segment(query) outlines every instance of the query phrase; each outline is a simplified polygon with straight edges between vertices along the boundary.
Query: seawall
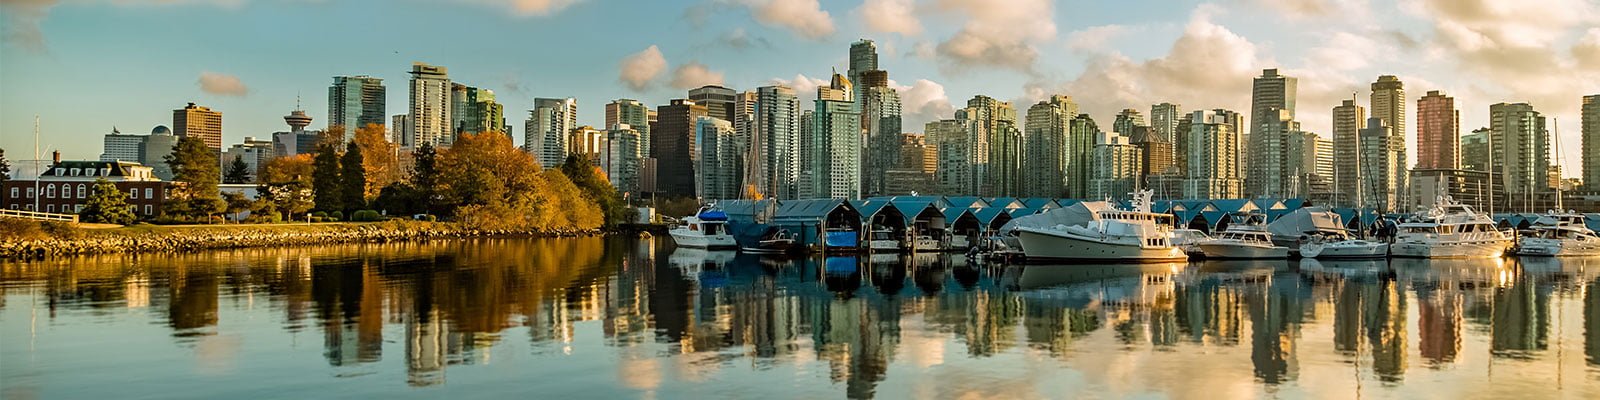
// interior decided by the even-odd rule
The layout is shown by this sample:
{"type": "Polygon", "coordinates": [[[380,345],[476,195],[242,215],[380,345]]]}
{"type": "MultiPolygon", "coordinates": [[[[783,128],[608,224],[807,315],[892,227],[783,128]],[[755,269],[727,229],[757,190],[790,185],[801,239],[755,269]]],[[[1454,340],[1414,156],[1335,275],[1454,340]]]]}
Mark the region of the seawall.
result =
{"type": "Polygon", "coordinates": [[[442,222],[393,221],[372,223],[323,223],[319,224],[231,225],[168,227],[145,225],[101,230],[83,229],[76,234],[44,238],[0,238],[0,258],[39,257],[116,253],[155,253],[237,248],[316,245],[342,243],[376,243],[474,237],[524,236],[537,237],[579,236],[602,234],[602,231],[543,232],[485,231],[465,229],[454,223],[442,222]]]}

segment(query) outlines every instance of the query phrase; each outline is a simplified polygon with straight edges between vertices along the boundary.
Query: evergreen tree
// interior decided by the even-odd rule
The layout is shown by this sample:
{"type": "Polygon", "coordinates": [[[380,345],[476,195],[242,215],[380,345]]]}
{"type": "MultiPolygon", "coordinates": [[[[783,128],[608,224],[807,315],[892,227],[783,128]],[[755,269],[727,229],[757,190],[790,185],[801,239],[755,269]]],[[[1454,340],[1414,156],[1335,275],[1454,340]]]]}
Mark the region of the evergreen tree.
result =
{"type": "Polygon", "coordinates": [[[345,153],[341,159],[342,168],[341,179],[343,184],[342,191],[342,200],[345,210],[352,211],[366,209],[366,180],[362,150],[354,141],[347,144],[345,153]]]}
{"type": "Polygon", "coordinates": [[[430,143],[423,143],[414,153],[414,163],[410,179],[412,192],[416,197],[416,205],[423,212],[436,215],[441,213],[438,197],[439,172],[438,167],[438,152],[430,143]]]}
{"type": "Polygon", "coordinates": [[[122,192],[112,183],[102,178],[95,180],[90,196],[85,200],[84,207],[79,213],[80,217],[86,222],[125,225],[131,224],[137,220],[126,201],[129,196],[122,192]]]}
{"type": "Polygon", "coordinates": [[[235,220],[239,218],[239,214],[245,211],[250,210],[253,205],[253,201],[247,198],[244,194],[237,192],[224,192],[222,195],[226,204],[226,212],[234,215],[235,220]]]}
{"type": "Polygon", "coordinates": [[[10,179],[9,175],[11,167],[9,160],[5,158],[5,150],[2,148],[0,148],[0,182],[2,182],[10,179]]]}
{"type": "Polygon", "coordinates": [[[247,183],[250,179],[250,172],[248,166],[240,156],[235,156],[223,178],[224,183],[233,184],[242,184],[247,183]]]}
{"type": "Polygon", "coordinates": [[[323,211],[343,210],[343,200],[340,159],[337,145],[325,142],[318,145],[318,150],[313,160],[312,187],[315,209],[323,211]]]}
{"type": "Polygon", "coordinates": [[[628,222],[630,210],[622,200],[615,189],[601,171],[585,158],[570,154],[561,167],[562,172],[582,191],[584,198],[599,207],[605,215],[605,225],[610,226],[628,222]]]}
{"type": "Polygon", "coordinates": [[[164,212],[178,216],[205,217],[224,210],[225,204],[221,199],[218,187],[221,174],[218,158],[215,151],[205,145],[201,138],[186,136],[179,139],[172,152],[163,159],[169,165],[174,177],[173,181],[182,183],[174,189],[173,200],[166,204],[164,212]]]}

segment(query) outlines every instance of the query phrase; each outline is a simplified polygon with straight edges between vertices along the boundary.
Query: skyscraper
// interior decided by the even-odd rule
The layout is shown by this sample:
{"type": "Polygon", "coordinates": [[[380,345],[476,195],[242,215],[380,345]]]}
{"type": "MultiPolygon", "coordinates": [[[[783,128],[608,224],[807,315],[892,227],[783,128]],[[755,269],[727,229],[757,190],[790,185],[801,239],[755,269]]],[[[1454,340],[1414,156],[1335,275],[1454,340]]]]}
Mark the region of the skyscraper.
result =
{"type": "Polygon", "coordinates": [[[386,125],[386,89],[380,78],[359,75],[357,76],[335,76],[329,90],[328,100],[329,126],[344,126],[347,138],[353,138],[355,129],[371,124],[386,125]]]}
{"type": "Polygon", "coordinates": [[[398,114],[392,116],[389,128],[391,141],[404,148],[410,148],[415,146],[414,137],[409,135],[409,114],[398,114]]]}
{"type": "Polygon", "coordinates": [[[1161,138],[1168,143],[1175,143],[1177,139],[1177,130],[1179,120],[1183,113],[1180,110],[1180,105],[1165,102],[1153,105],[1151,109],[1150,121],[1153,135],[1161,138]]]}
{"type": "Polygon", "coordinates": [[[935,175],[936,190],[939,194],[955,196],[976,193],[978,186],[974,171],[978,157],[974,144],[979,138],[973,121],[957,118],[930,122],[925,125],[925,133],[935,149],[937,159],[935,175]]]}
{"type": "Polygon", "coordinates": [[[605,129],[610,130],[618,124],[626,124],[639,134],[640,157],[650,157],[650,150],[648,144],[650,140],[650,134],[649,130],[651,109],[643,103],[636,100],[623,98],[612,101],[605,106],[605,129]]]}
{"type": "Polygon", "coordinates": [[[1527,103],[1498,103],[1490,106],[1489,142],[1492,173],[1494,181],[1503,185],[1508,201],[1507,206],[1519,211],[1542,210],[1536,203],[1540,195],[1554,192],[1548,187],[1550,159],[1550,139],[1544,116],[1527,103]]]}
{"type": "Polygon", "coordinates": [[[446,147],[453,143],[453,113],[451,107],[451,84],[447,68],[414,61],[410,74],[410,111],[407,119],[406,136],[410,138],[409,144],[414,146],[426,143],[446,147]]]}
{"type": "Polygon", "coordinates": [[[1020,195],[1028,197],[1061,197],[1065,192],[1067,172],[1067,141],[1070,122],[1075,115],[1076,105],[1069,96],[1055,95],[1048,99],[1030,106],[1026,113],[1023,138],[1022,189],[1020,195]]]}
{"type": "Polygon", "coordinates": [[[143,148],[145,140],[148,136],[123,134],[114,127],[112,132],[104,136],[103,143],[103,151],[100,157],[100,161],[125,161],[145,163],[142,159],[143,148]]]}
{"type": "Polygon", "coordinates": [[[696,168],[696,196],[704,200],[720,200],[737,199],[741,196],[739,180],[742,173],[738,155],[735,131],[731,122],[710,116],[697,118],[695,128],[695,148],[700,152],[696,168]]]}
{"type": "Polygon", "coordinates": [[[1334,151],[1334,185],[1336,198],[1332,200],[1335,205],[1347,207],[1357,206],[1359,201],[1355,198],[1362,188],[1361,182],[1363,178],[1361,163],[1361,130],[1366,120],[1365,108],[1355,104],[1355,100],[1345,100],[1333,109],[1332,136],[1334,151]]]}
{"type": "Polygon", "coordinates": [[[860,112],[860,123],[865,136],[867,151],[863,156],[862,167],[863,193],[867,196],[877,196],[887,194],[887,171],[895,167],[900,158],[899,153],[901,146],[901,100],[897,91],[887,85],[886,72],[879,70],[865,71],[862,77],[871,83],[857,90],[864,96],[857,103],[861,105],[860,112]]]}
{"type": "Polygon", "coordinates": [[[1246,147],[1242,159],[1246,171],[1244,196],[1284,196],[1289,186],[1286,172],[1288,164],[1288,154],[1285,145],[1288,132],[1300,130],[1295,120],[1295,109],[1298,79],[1278,74],[1277,69],[1265,69],[1260,77],[1254,78],[1249,133],[1245,138],[1246,147]]]}
{"type": "Polygon", "coordinates": [[[1490,164],[1490,149],[1489,145],[1490,131],[1487,127],[1481,127],[1461,137],[1461,151],[1462,169],[1487,173],[1496,170],[1490,164]]]}
{"type": "Polygon", "coordinates": [[[1182,189],[1183,197],[1194,199],[1218,199],[1239,198],[1242,194],[1242,176],[1238,149],[1242,141],[1239,133],[1241,118],[1236,112],[1220,109],[1207,111],[1195,111],[1188,117],[1190,130],[1187,136],[1186,173],[1182,189]]]}
{"type": "Polygon", "coordinates": [[[1417,169],[1461,169],[1460,141],[1459,112],[1455,107],[1454,99],[1435,90],[1429,92],[1417,100],[1418,118],[1418,156],[1417,169]]]}
{"type": "Polygon", "coordinates": [[[1122,136],[1126,139],[1134,133],[1134,127],[1142,126],[1146,126],[1144,117],[1137,109],[1122,109],[1117,115],[1113,123],[1113,132],[1122,136]]]}
{"type": "Polygon", "coordinates": [[[1386,120],[1375,116],[1367,118],[1367,127],[1359,131],[1359,200],[1358,206],[1365,208],[1372,208],[1381,213],[1404,211],[1399,209],[1401,199],[1397,196],[1403,188],[1403,181],[1406,177],[1405,168],[1403,164],[1403,148],[1394,143],[1400,136],[1394,135],[1386,120]],[[1402,149],[1397,155],[1396,149],[1402,149]]]}
{"type": "Polygon", "coordinates": [[[570,131],[577,127],[577,104],[575,98],[535,98],[533,107],[525,124],[525,149],[536,158],[543,167],[550,168],[559,165],[564,162],[570,147],[568,140],[570,131]]]}
{"type": "Polygon", "coordinates": [[[861,136],[860,115],[852,98],[853,86],[849,80],[841,75],[835,73],[829,87],[818,88],[818,97],[807,134],[810,139],[805,141],[805,146],[802,151],[802,185],[809,187],[801,195],[808,198],[838,198],[855,199],[861,197],[861,136]]]}
{"type": "Polygon", "coordinates": [[[1093,119],[1087,114],[1079,114],[1069,121],[1068,133],[1066,143],[1064,147],[1066,164],[1066,196],[1072,198],[1088,198],[1091,194],[1091,181],[1093,177],[1093,148],[1100,135],[1101,131],[1093,119]]]}
{"type": "Polygon", "coordinates": [[[1592,194],[1600,194],[1600,94],[1586,96],[1582,97],[1581,118],[1581,163],[1583,190],[1592,194]]]}
{"type": "Polygon", "coordinates": [[[1403,82],[1393,75],[1383,75],[1371,84],[1372,94],[1370,98],[1370,116],[1382,119],[1392,128],[1392,134],[1402,137],[1399,143],[1404,143],[1404,137],[1407,132],[1406,99],[1403,82]]]}
{"type": "Polygon", "coordinates": [[[855,97],[859,100],[864,99],[861,93],[866,88],[864,74],[868,71],[879,70],[877,48],[874,41],[867,39],[861,39],[851,44],[849,51],[847,78],[856,85],[855,97]]]}
{"type": "Polygon", "coordinates": [[[754,190],[766,196],[782,199],[794,199],[798,194],[798,181],[800,165],[799,155],[800,145],[799,117],[800,107],[794,90],[786,86],[763,86],[757,89],[757,97],[754,109],[754,125],[752,137],[747,145],[749,152],[746,156],[746,183],[754,186],[754,190]]]}
{"type": "Polygon", "coordinates": [[[506,122],[503,105],[497,102],[493,91],[455,83],[452,86],[452,120],[455,125],[454,130],[456,135],[468,133],[498,132],[510,139],[512,134],[506,122]]]}
{"type": "Polygon", "coordinates": [[[1090,199],[1124,198],[1138,188],[1138,180],[1142,173],[1140,168],[1141,160],[1140,150],[1125,137],[1114,132],[1102,132],[1097,136],[1096,144],[1091,152],[1093,176],[1090,183],[1090,199]]]}
{"type": "Polygon", "coordinates": [[[611,184],[620,192],[635,196],[638,191],[643,152],[639,132],[630,125],[622,123],[610,124],[606,134],[606,149],[600,156],[600,166],[607,176],[611,184]]]}
{"type": "Polygon", "coordinates": [[[171,180],[174,176],[169,164],[165,163],[165,158],[172,153],[178,138],[167,126],[156,126],[145,140],[142,147],[141,159],[146,161],[148,166],[152,167],[152,174],[163,180],[171,180]]]}
{"type": "Polygon", "coordinates": [[[657,107],[658,120],[651,128],[653,142],[651,146],[657,160],[656,183],[657,191],[668,196],[696,196],[696,169],[699,152],[695,149],[694,134],[694,123],[701,117],[708,116],[707,108],[687,99],[673,99],[669,104],[657,107]]]}
{"type": "Polygon", "coordinates": [[[219,154],[222,150],[222,113],[189,102],[185,108],[173,110],[173,129],[176,136],[181,137],[199,137],[210,148],[219,154]]]}
{"type": "Polygon", "coordinates": [[[977,193],[966,193],[990,197],[1005,197],[1018,195],[1021,188],[1022,135],[1016,124],[1016,111],[1010,103],[997,100],[988,96],[978,95],[968,101],[967,107],[957,113],[957,118],[971,120],[979,133],[974,149],[980,157],[975,166],[974,173],[979,184],[977,193]]]}
{"type": "Polygon", "coordinates": [[[732,89],[716,85],[708,85],[693,89],[688,92],[688,99],[693,101],[697,104],[706,107],[709,116],[732,123],[736,120],[737,107],[735,103],[738,92],[732,89]]]}

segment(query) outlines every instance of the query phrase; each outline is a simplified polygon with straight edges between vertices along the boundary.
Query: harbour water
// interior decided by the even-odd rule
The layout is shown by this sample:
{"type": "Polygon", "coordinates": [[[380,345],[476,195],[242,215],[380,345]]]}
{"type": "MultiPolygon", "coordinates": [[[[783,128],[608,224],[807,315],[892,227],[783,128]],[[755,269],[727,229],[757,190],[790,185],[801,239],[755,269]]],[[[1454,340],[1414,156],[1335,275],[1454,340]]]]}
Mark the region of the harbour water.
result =
{"type": "Polygon", "coordinates": [[[1185,264],[980,266],[949,256],[870,256],[780,260],[678,249],[651,240],[584,238],[463,240],[420,243],[236,250],[177,255],[116,255],[0,264],[0,399],[256,398],[982,398],[1600,398],[1600,259],[1556,259],[1198,262],[1185,264]]]}

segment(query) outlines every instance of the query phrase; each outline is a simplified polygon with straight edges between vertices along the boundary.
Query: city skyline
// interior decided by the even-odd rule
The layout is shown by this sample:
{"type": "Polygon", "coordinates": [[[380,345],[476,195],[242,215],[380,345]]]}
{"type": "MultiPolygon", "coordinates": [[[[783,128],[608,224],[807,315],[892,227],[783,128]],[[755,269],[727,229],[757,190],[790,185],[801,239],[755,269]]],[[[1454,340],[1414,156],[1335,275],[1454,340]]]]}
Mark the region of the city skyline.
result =
{"type": "MultiPolygon", "coordinates": [[[[426,37],[385,27],[370,33],[335,26],[330,34],[286,30],[263,36],[236,26],[266,18],[290,18],[313,24],[389,3],[273,3],[256,1],[200,2],[155,6],[137,0],[112,6],[74,3],[7,3],[1,10],[9,24],[1,50],[0,144],[22,159],[31,157],[33,114],[42,117],[42,152],[58,149],[75,159],[97,159],[100,148],[92,139],[112,131],[139,132],[170,123],[170,111],[191,101],[227,114],[222,141],[228,145],[283,130],[282,119],[299,97],[318,130],[331,120],[320,97],[332,77],[366,75],[385,80],[390,115],[399,114],[407,102],[407,66],[416,61],[449,68],[452,81],[495,91],[510,117],[524,115],[537,97],[578,99],[578,124],[601,126],[603,105],[624,97],[657,107],[701,84],[714,82],[741,92],[772,84],[789,84],[807,107],[831,69],[848,70],[847,44],[866,37],[880,48],[876,67],[886,70],[903,98],[904,132],[920,132],[925,122],[951,118],[958,104],[981,94],[1024,107],[1055,94],[1075,96],[1084,112],[1106,123],[1120,110],[1167,102],[1184,105],[1180,113],[1216,108],[1249,112],[1250,79],[1270,67],[1300,80],[1297,120],[1306,130],[1330,137],[1331,108],[1357,91],[1362,105],[1369,103],[1367,85],[1380,75],[1397,75],[1414,95],[1438,89],[1456,98],[1463,132],[1489,125],[1489,104],[1528,102],[1547,116],[1561,121],[1562,174],[1576,177],[1580,170],[1579,111],[1582,97],[1600,89],[1600,60],[1600,28],[1600,7],[1583,2],[1554,0],[1532,13],[1510,12],[1504,6],[1402,1],[1347,4],[1311,1],[1303,10],[1252,2],[1165,4],[1134,16],[1115,5],[1023,1],[1004,7],[980,7],[976,2],[876,1],[796,3],[780,8],[763,1],[724,2],[721,11],[706,4],[617,4],[594,1],[533,3],[457,2],[396,7],[394,26],[433,13],[452,21],[488,15],[475,30],[509,34],[552,34],[598,20],[630,21],[616,33],[516,49],[473,46],[469,49],[420,50],[447,40],[469,40],[455,32],[426,37]],[[185,57],[181,64],[150,55],[194,53],[166,29],[133,29],[128,24],[192,19],[217,37],[195,39],[230,57],[185,57]],[[102,38],[113,31],[142,49],[108,48],[102,38]],[[307,44],[326,36],[348,38],[344,51],[307,44]],[[106,82],[126,75],[102,70],[100,65],[141,70],[145,78],[106,82]],[[1539,56],[1552,62],[1533,69],[1511,61],[1539,56]],[[473,49],[503,52],[506,57],[481,57],[473,49]],[[1411,59],[1384,59],[1387,54],[1414,54],[1411,59]],[[1208,47],[1227,51],[1195,55],[1208,47]],[[539,57],[560,50],[564,57],[539,57]]],[[[1407,113],[1407,164],[1416,161],[1416,112],[1407,113]]]]}

